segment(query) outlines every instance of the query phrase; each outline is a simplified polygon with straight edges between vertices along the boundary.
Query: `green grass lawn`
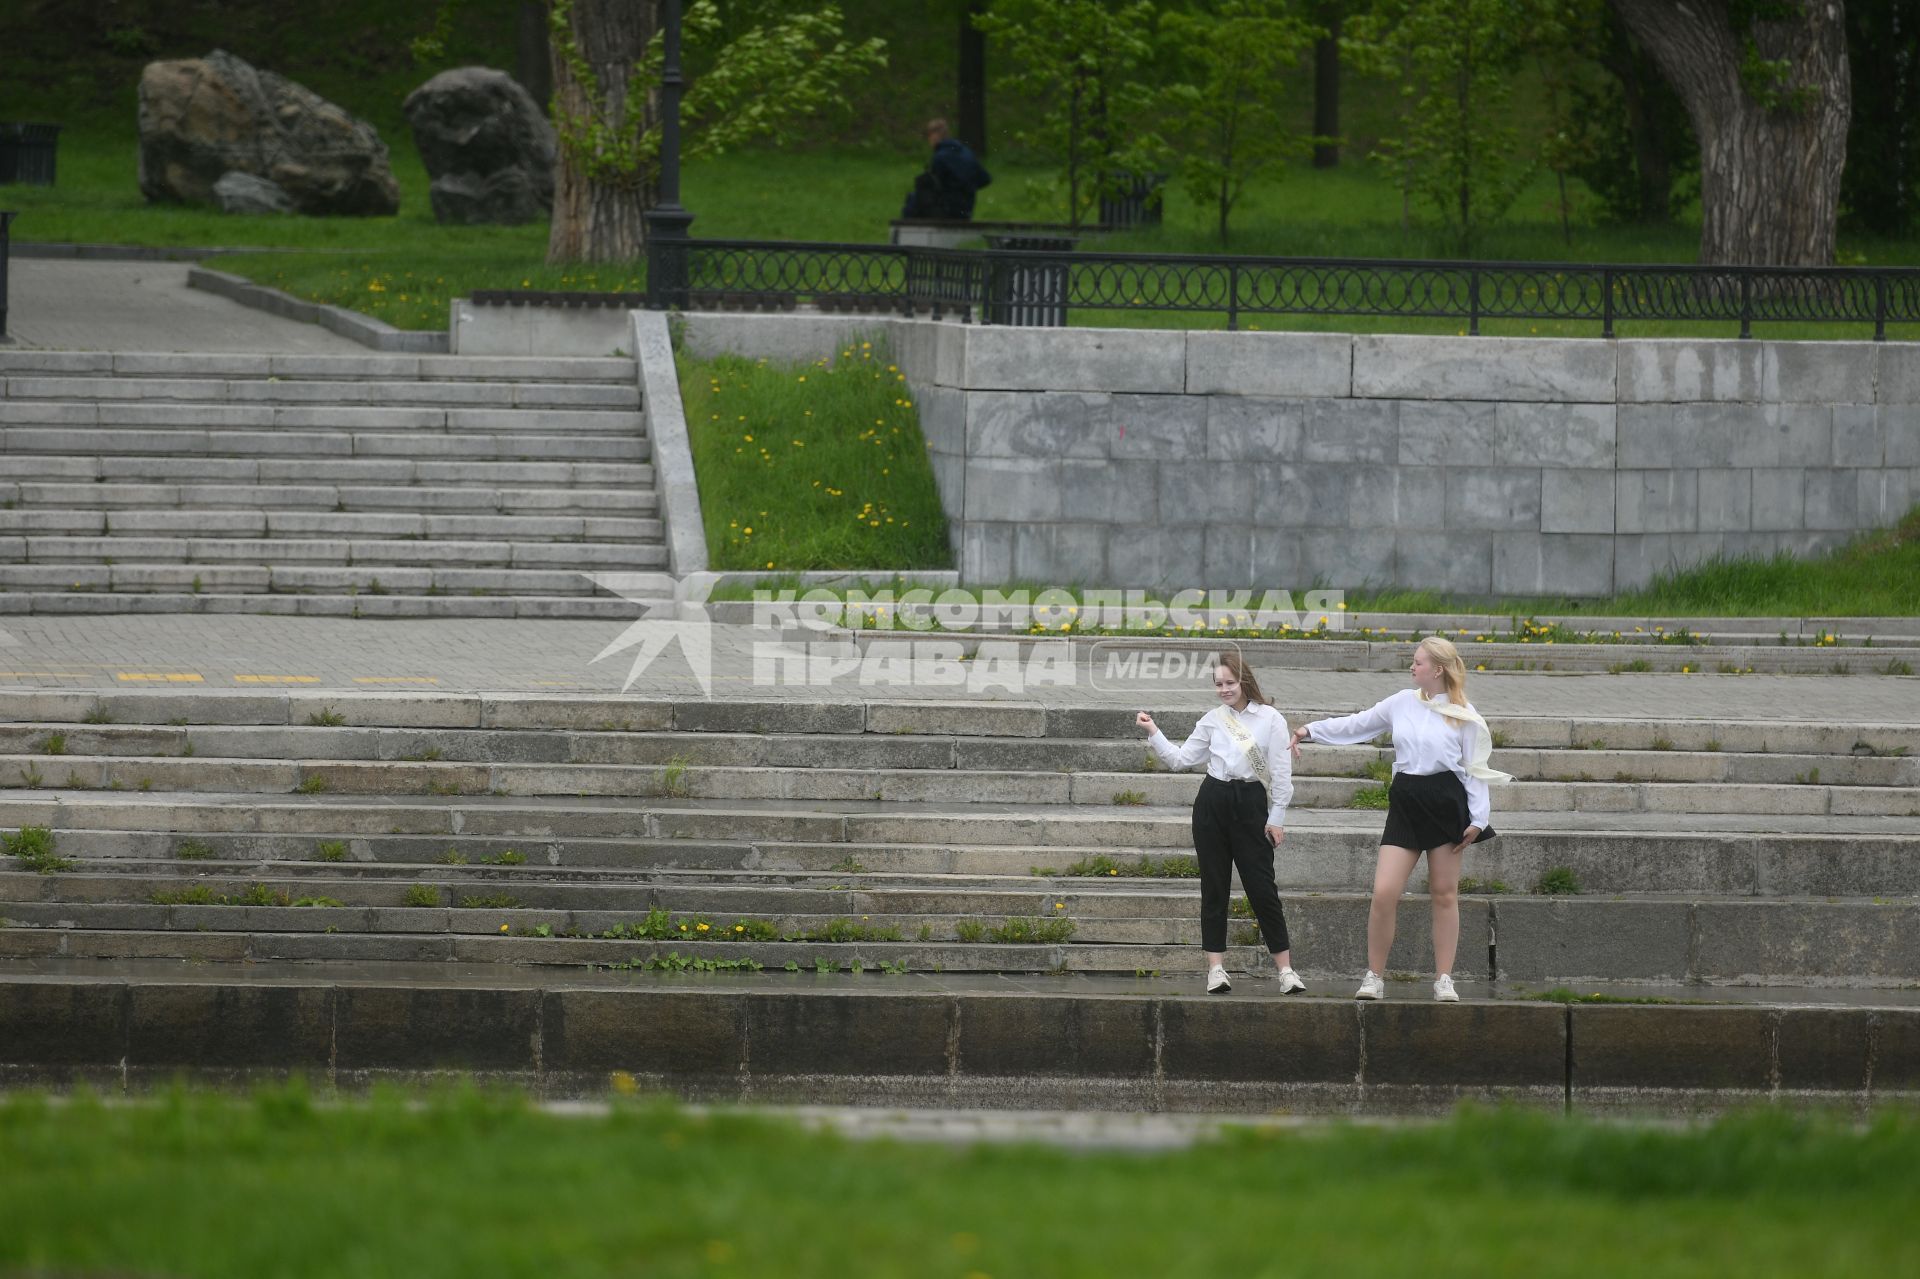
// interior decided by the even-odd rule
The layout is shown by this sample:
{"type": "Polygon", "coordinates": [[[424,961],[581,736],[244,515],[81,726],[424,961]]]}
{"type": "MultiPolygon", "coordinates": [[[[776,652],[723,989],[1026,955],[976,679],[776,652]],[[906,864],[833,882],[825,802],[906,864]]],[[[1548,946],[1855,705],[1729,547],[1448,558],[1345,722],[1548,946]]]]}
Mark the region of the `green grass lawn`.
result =
{"type": "Polygon", "coordinates": [[[1340,1124],[1240,1135],[1175,1153],[1072,1153],[1032,1146],[957,1147],[849,1142],[742,1114],[695,1116],[665,1105],[619,1106],[610,1117],[556,1117],[510,1100],[450,1097],[414,1109],[393,1098],[316,1109],[299,1092],[276,1092],[248,1102],[179,1094],[148,1106],[52,1105],[27,1097],[0,1102],[0,1201],[8,1204],[0,1264],[34,1273],[131,1273],[217,1279],[351,1275],[360,1278],[767,1275],[923,1279],[1421,1274],[1435,1279],[1558,1276],[1854,1276],[1914,1273],[1920,1258],[1910,1210],[1920,1189],[1920,1127],[1911,1119],[1884,1119],[1865,1129],[1763,1113],[1700,1129],[1609,1126],[1515,1114],[1469,1114],[1436,1124],[1365,1128],[1340,1124]]]}
{"type": "Polygon", "coordinates": [[[881,346],[862,342],[847,347],[836,361],[791,367],[731,356],[707,362],[680,357],[679,373],[712,568],[733,570],[944,568],[952,566],[945,520],[906,381],[881,346]]]}
{"type": "MultiPolygon", "coordinates": [[[[60,183],[56,188],[0,187],[0,206],[21,212],[13,233],[22,241],[273,248],[294,251],[222,257],[215,265],[308,299],[351,307],[405,328],[443,328],[450,299],[483,288],[574,288],[633,291],[644,286],[642,264],[545,266],[547,227],[441,227],[431,219],[425,171],[405,130],[386,135],[403,195],[399,216],[371,219],[233,216],[205,209],[149,205],[137,191],[132,130],[96,119],[74,127],[60,141],[60,183]]],[[[745,151],[688,165],[683,192],[700,237],[880,243],[917,166],[918,158],[884,150],[839,147],[797,151],[745,151]]],[[[1233,252],[1265,255],[1394,258],[1454,257],[1450,245],[1419,223],[1403,228],[1399,194],[1383,170],[1358,158],[1333,172],[1295,166],[1252,185],[1237,213],[1233,252]]],[[[1562,241],[1544,177],[1527,190],[1508,223],[1490,233],[1475,255],[1487,259],[1644,262],[1690,262],[1696,250],[1698,226],[1687,222],[1656,228],[1577,224],[1571,244],[1562,241]]],[[[1087,251],[1218,253],[1209,211],[1176,187],[1169,192],[1161,229],[1083,239],[1087,251]]],[[[997,157],[994,185],[983,192],[977,214],[981,220],[1042,220],[1060,215],[1044,169],[997,157]]],[[[1459,320],[1244,315],[1243,327],[1308,331],[1458,333],[1466,328],[1459,320]]],[[[1180,314],[1075,308],[1074,325],[1214,329],[1227,324],[1223,313],[1180,314]]],[[[1842,237],[1843,259],[1888,264],[1920,263],[1920,243],[1842,237]]],[[[1481,326],[1488,335],[1594,336],[1598,322],[1492,321],[1481,326]]],[[[1733,324],[1622,322],[1620,336],[1736,336],[1733,324]]],[[[1780,338],[1863,338],[1872,335],[1864,325],[1760,325],[1759,335],[1780,338]]],[[[1920,338],[1920,326],[1895,326],[1894,338],[1920,338]]]]}

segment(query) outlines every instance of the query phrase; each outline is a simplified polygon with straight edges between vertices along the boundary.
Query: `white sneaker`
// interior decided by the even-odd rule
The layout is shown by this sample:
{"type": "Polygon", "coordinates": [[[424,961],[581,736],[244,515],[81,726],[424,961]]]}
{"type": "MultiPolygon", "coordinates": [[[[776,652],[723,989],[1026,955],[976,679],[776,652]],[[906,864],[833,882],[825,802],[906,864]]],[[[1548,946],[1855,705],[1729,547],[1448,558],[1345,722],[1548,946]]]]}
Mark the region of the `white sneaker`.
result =
{"type": "Polygon", "coordinates": [[[1442,973],[1434,983],[1434,999],[1439,1002],[1459,1002],[1459,997],[1450,976],[1442,973]]]}
{"type": "Polygon", "coordinates": [[[1306,990],[1305,983],[1291,967],[1286,967],[1279,970],[1278,979],[1281,994],[1288,994],[1306,990]]]}
{"type": "Polygon", "coordinates": [[[1380,1000],[1384,998],[1385,992],[1383,979],[1370,969],[1365,975],[1361,984],[1354,997],[1358,1000],[1380,1000]]]}
{"type": "Polygon", "coordinates": [[[1230,992],[1231,984],[1227,974],[1223,967],[1219,965],[1213,965],[1210,970],[1207,979],[1207,990],[1209,994],[1230,992]]]}

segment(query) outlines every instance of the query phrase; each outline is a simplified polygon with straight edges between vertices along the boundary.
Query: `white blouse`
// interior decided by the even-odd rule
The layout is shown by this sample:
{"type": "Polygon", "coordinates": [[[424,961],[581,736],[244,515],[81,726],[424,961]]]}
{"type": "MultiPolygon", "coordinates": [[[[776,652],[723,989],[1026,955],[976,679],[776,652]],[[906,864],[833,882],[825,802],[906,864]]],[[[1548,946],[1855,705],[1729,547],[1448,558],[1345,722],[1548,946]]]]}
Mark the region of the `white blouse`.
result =
{"type": "MultiPolygon", "coordinates": [[[[1187,741],[1176,749],[1157,727],[1147,741],[1163,764],[1174,771],[1182,770],[1206,759],[1208,775],[1221,780],[1258,780],[1245,752],[1225,725],[1225,706],[1217,706],[1201,717],[1187,741]]],[[[1289,746],[1291,734],[1284,718],[1273,706],[1249,702],[1247,708],[1235,713],[1265,757],[1272,780],[1267,825],[1283,826],[1285,811],[1293,792],[1289,746]]]]}
{"type": "MultiPolygon", "coordinates": [[[[1468,798],[1471,824],[1485,830],[1490,820],[1490,803],[1486,782],[1469,775],[1464,765],[1471,757],[1472,735],[1481,731],[1476,723],[1451,720],[1421,703],[1418,690],[1409,688],[1394,694],[1368,709],[1348,716],[1317,721],[1307,726],[1309,740],[1330,745],[1354,745],[1364,743],[1391,729],[1395,755],[1394,772],[1426,776],[1450,769],[1462,780],[1468,798]]],[[[1444,692],[1432,700],[1447,701],[1444,692]]]]}

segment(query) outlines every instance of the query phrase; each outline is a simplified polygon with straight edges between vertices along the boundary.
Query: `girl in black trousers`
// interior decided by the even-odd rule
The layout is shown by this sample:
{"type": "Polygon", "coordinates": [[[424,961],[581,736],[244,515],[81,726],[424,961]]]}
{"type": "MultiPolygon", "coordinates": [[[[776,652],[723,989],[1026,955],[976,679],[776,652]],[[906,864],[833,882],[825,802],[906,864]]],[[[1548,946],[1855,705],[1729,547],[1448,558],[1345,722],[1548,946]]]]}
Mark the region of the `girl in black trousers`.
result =
{"type": "Polygon", "coordinates": [[[1291,951],[1273,869],[1274,850],[1284,838],[1284,814],[1292,793],[1289,731],[1284,718],[1266,701],[1253,674],[1238,654],[1227,654],[1215,670],[1215,686],[1221,705],[1203,715],[1185,744],[1176,749],[1143,710],[1136,717],[1157,757],[1170,769],[1179,770],[1207,760],[1207,775],[1193,804],[1192,831],[1201,877],[1201,927],[1209,993],[1224,993],[1232,989],[1224,964],[1232,872],[1236,867],[1277,970],[1282,994],[1306,989],[1291,965],[1291,951]]]}

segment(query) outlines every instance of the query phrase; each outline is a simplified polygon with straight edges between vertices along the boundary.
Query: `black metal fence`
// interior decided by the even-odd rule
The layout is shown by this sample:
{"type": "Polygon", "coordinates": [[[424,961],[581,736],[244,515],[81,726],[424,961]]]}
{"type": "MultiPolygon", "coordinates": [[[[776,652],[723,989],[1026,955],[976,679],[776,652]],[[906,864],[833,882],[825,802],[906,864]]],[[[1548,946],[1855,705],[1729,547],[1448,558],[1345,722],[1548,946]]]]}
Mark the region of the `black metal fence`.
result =
{"type": "Polygon", "coordinates": [[[1632,321],[1727,322],[1747,338],[1756,323],[1827,322],[1868,325],[1880,341],[1891,324],[1920,323],[1920,268],[1791,268],[1634,264],[1530,263],[1241,257],[999,249],[982,251],[887,245],[689,239],[650,245],[648,304],[660,309],[786,310],[806,304],[824,311],[924,313],[995,323],[1064,324],[1071,312],[1221,315],[1231,330],[1271,315],[1454,320],[1476,335],[1484,321],[1592,322],[1601,336],[1614,337],[1616,323],[1632,321]]]}

